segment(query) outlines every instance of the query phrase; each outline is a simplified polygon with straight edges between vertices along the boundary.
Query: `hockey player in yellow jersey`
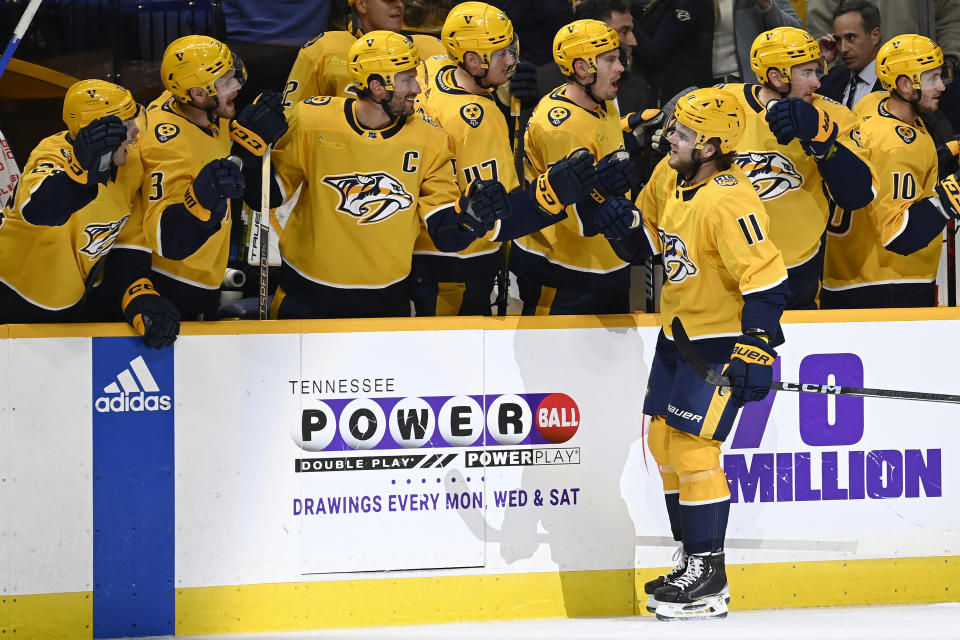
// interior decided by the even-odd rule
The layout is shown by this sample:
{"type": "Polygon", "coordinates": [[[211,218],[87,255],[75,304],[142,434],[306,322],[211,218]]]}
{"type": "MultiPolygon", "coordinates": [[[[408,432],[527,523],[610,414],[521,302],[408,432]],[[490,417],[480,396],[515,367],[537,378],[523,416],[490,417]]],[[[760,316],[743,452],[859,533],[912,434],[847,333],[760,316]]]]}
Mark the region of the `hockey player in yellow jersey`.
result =
{"type": "Polygon", "coordinates": [[[28,157],[12,209],[5,209],[0,220],[0,323],[99,321],[124,315],[149,346],[159,348],[173,343],[179,331],[179,316],[174,306],[156,293],[150,278],[150,250],[143,237],[142,214],[137,196],[142,172],[136,141],[141,129],[137,119],[139,108],[128,89],[100,80],[83,80],[69,87],[64,100],[63,117],[67,130],[44,139],[28,157]]]}
{"type": "MultiPolygon", "coordinates": [[[[284,93],[284,104],[287,109],[298,102],[314,96],[353,96],[346,91],[353,86],[353,80],[348,71],[347,52],[352,43],[363,34],[377,30],[401,32],[405,5],[402,0],[350,0],[350,18],[346,30],[333,30],[322,33],[303,45],[290,72],[284,93]]],[[[436,37],[424,34],[416,34],[411,36],[423,58],[447,53],[436,37]]]]}
{"type": "Polygon", "coordinates": [[[886,92],[877,92],[859,102],[856,111],[862,119],[861,138],[878,176],[879,194],[866,208],[855,211],[836,209],[828,227],[826,257],[821,308],[858,308],[935,306],[937,302],[935,281],[942,248],[941,234],[950,216],[949,199],[942,201],[938,193],[938,163],[934,141],[920,117],[937,109],[944,89],[942,50],[931,39],[919,35],[905,34],[897,36],[882,46],[876,58],[878,78],[886,92]]]}
{"type": "Polygon", "coordinates": [[[776,347],[783,342],[780,319],[787,297],[787,274],[780,252],[771,240],[763,203],[735,161],[734,153],[746,116],[736,97],[721,88],[705,88],[691,92],[677,102],[669,156],[659,163],[635,205],[620,197],[608,198],[596,212],[596,224],[626,261],[661,253],[666,276],[660,299],[663,322],[650,374],[643,414],[651,415],[648,447],[659,465],[672,534],[682,545],[676,569],[646,584],[647,607],[663,620],[725,616],[730,596],[725,573],[723,548],[729,510],[729,489],[720,461],[720,447],[733,425],[739,410],[745,403],[763,399],[769,390],[776,347]],[[707,361],[730,377],[730,389],[708,385],[680,355],[674,343],[671,322],[678,317],[707,361]]]}
{"type": "MultiPolygon", "coordinates": [[[[414,251],[414,281],[413,296],[417,315],[490,315],[492,289],[501,260],[500,242],[536,231],[565,217],[560,207],[543,209],[537,205],[537,184],[529,190],[521,189],[516,172],[507,121],[497,106],[494,92],[497,87],[506,83],[518,59],[518,41],[511,22],[501,10],[482,2],[466,2],[454,7],[444,23],[441,37],[450,55],[445,58],[432,58],[425,66],[434,75],[429,87],[420,97],[418,103],[423,113],[446,133],[454,161],[458,186],[462,192],[467,192],[472,182],[481,178],[500,182],[511,195],[511,217],[500,226],[497,233],[474,241],[466,249],[454,254],[439,252],[426,229],[422,229],[414,251]]],[[[559,160],[552,168],[545,184],[552,181],[569,203],[588,195],[592,188],[593,160],[588,153],[559,160]]]]}
{"type": "MultiPolygon", "coordinates": [[[[144,173],[142,187],[146,239],[154,250],[153,267],[157,288],[177,305],[186,320],[215,320],[229,253],[231,223],[228,200],[245,196],[244,184],[260,182],[260,163],[266,147],[277,140],[286,130],[279,94],[261,96],[237,115],[234,101],[246,77],[242,62],[222,42],[206,36],[187,36],[173,41],[164,52],[161,68],[163,82],[169,97],[152,102],[146,113],[146,127],[140,143],[144,173]]],[[[260,203],[247,196],[248,205],[259,208],[260,203]]]]}
{"type": "Polygon", "coordinates": [[[823,269],[823,237],[832,201],[847,207],[862,207],[873,198],[872,177],[856,138],[851,136],[858,124],[857,118],[845,107],[816,93],[823,64],[818,43],[807,32],[791,27],[781,27],[759,34],[751,49],[751,65],[760,84],[727,84],[722,87],[738,98],[746,117],[745,130],[737,146],[737,162],[751,181],[763,201],[770,220],[770,236],[781,251],[790,276],[791,296],[787,306],[791,309],[814,309],[823,269]],[[805,129],[800,133],[796,121],[802,117],[805,129]],[[827,128],[824,132],[819,129],[821,117],[827,128]],[[766,105],[775,100],[775,104],[767,112],[766,105]]]}
{"type": "Polygon", "coordinates": [[[569,81],[542,98],[530,119],[525,136],[524,178],[534,181],[552,164],[579,148],[586,148],[599,161],[597,165],[599,188],[595,198],[588,197],[567,208],[568,217],[561,222],[515,241],[511,254],[511,269],[516,275],[525,315],[543,314],[625,313],[629,311],[629,264],[618,257],[592,225],[592,211],[606,196],[623,195],[629,187],[630,166],[623,145],[620,119],[615,103],[618,81],[624,68],[620,60],[620,44],[617,32],[604,23],[596,20],[578,20],[561,28],[555,36],[553,47],[554,59],[569,81]],[[603,176],[619,173],[606,171],[612,166],[622,167],[624,172],[616,180],[608,181],[603,176]]]}
{"type": "Polygon", "coordinates": [[[473,181],[468,196],[461,196],[455,180],[451,154],[444,131],[414,115],[415,99],[420,90],[416,77],[420,56],[411,39],[392,32],[374,31],[355,41],[348,51],[349,67],[359,98],[312,97],[288,110],[290,130],[276,146],[274,161],[284,198],[302,188],[280,241],[281,263],[278,290],[272,306],[272,315],[282,318],[400,316],[410,315],[409,279],[414,244],[422,225],[429,229],[431,239],[441,251],[457,251],[500,227],[499,218],[510,215],[505,191],[501,184],[488,180],[473,181]]]}

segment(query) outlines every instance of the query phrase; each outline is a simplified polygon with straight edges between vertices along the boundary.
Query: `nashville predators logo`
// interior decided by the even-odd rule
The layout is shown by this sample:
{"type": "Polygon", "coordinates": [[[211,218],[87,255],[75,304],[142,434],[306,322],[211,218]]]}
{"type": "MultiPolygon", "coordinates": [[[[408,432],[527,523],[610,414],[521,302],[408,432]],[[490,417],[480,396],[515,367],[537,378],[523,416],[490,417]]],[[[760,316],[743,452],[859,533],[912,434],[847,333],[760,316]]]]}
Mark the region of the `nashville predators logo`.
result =
{"type": "Polygon", "coordinates": [[[906,144],[910,144],[915,140],[917,136],[916,131],[912,128],[908,126],[901,125],[896,127],[896,132],[899,137],[901,137],[906,144]]]}
{"type": "Polygon", "coordinates": [[[570,117],[571,113],[567,108],[558,106],[551,109],[548,114],[548,119],[553,126],[558,126],[570,117]]]}
{"type": "Polygon", "coordinates": [[[365,173],[323,177],[322,182],[339,192],[340,200],[337,210],[358,219],[358,224],[370,224],[383,221],[397,212],[410,207],[414,199],[405,189],[401,182],[386,172],[365,173]]]}
{"type": "Polygon", "coordinates": [[[751,152],[736,156],[735,163],[740,166],[751,182],[755,190],[762,200],[770,200],[778,197],[791,190],[800,188],[803,181],[802,177],[795,168],[792,162],[777,152],[751,152]]]}
{"type": "Polygon", "coordinates": [[[659,228],[658,233],[663,249],[662,256],[665,274],[668,280],[678,283],[698,273],[698,268],[690,258],[688,250],[684,242],[679,236],[667,233],[659,228]]]}
{"type": "Polygon", "coordinates": [[[304,101],[307,104],[314,106],[322,106],[328,104],[333,98],[329,96],[316,96],[308,98],[304,101]]]}
{"type": "Polygon", "coordinates": [[[179,127],[177,125],[170,123],[159,123],[155,129],[155,134],[158,141],[164,143],[178,135],[180,131],[179,127]]]}
{"type": "Polygon", "coordinates": [[[473,128],[479,127],[482,121],[484,113],[482,107],[478,104],[474,103],[470,103],[461,107],[460,114],[461,116],[467,124],[473,128]]]}
{"type": "Polygon", "coordinates": [[[119,220],[108,223],[93,223],[89,224],[84,228],[84,232],[87,236],[87,244],[79,250],[89,256],[91,261],[99,258],[107,252],[118,236],[122,227],[130,216],[128,214],[119,220]]]}
{"type": "Polygon", "coordinates": [[[735,186],[739,183],[735,177],[729,174],[722,174],[715,177],[714,182],[721,186],[729,187],[731,186],[735,186]]]}

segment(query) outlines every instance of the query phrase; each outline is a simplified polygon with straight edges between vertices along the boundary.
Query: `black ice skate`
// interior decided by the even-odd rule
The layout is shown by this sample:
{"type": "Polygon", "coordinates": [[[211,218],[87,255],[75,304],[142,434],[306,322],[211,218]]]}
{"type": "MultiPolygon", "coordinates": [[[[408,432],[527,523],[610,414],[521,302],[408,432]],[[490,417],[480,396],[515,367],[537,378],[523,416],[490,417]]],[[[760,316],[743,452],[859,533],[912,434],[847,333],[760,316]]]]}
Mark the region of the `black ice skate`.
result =
{"type": "Polygon", "coordinates": [[[704,555],[692,555],[688,556],[686,569],[682,575],[668,582],[654,592],[654,598],[659,604],[656,609],[657,618],[661,620],[671,620],[721,618],[727,615],[729,599],[729,589],[726,577],[723,551],[704,555]]]}
{"type": "Polygon", "coordinates": [[[673,555],[673,559],[676,563],[674,569],[667,573],[645,583],[644,588],[647,598],[646,607],[648,612],[654,613],[660,603],[654,596],[655,591],[671,581],[683,575],[686,569],[688,556],[683,550],[681,545],[673,555]]]}

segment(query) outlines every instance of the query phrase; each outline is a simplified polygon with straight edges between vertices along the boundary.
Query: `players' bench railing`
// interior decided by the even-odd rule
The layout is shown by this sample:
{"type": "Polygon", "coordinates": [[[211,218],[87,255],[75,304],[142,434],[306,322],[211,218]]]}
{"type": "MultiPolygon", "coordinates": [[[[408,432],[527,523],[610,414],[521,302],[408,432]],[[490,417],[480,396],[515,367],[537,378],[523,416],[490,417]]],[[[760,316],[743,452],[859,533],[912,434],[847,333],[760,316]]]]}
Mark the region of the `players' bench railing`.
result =
{"type": "MultiPolygon", "coordinates": [[[[47,0],[41,6],[17,51],[18,58],[51,67],[81,77],[104,77],[119,82],[137,82],[132,78],[124,78],[129,65],[139,73],[144,71],[141,64],[159,61],[165,46],[175,38],[190,34],[220,35],[222,20],[219,0],[47,0]]],[[[0,37],[6,41],[26,6],[27,0],[0,0],[0,24],[5,25],[0,37]]]]}

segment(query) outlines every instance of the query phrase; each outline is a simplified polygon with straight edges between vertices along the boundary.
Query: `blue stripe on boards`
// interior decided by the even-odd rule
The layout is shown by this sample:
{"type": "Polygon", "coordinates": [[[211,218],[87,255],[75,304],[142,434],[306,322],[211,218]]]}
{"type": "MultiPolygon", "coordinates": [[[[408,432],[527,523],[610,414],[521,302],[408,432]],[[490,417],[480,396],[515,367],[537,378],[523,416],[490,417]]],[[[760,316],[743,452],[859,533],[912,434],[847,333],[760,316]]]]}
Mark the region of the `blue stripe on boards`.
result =
{"type": "Polygon", "coordinates": [[[94,337],[93,342],[92,424],[93,428],[93,518],[94,638],[170,635],[174,633],[175,608],[174,589],[174,350],[169,348],[158,351],[146,348],[140,338],[94,337]]]}

